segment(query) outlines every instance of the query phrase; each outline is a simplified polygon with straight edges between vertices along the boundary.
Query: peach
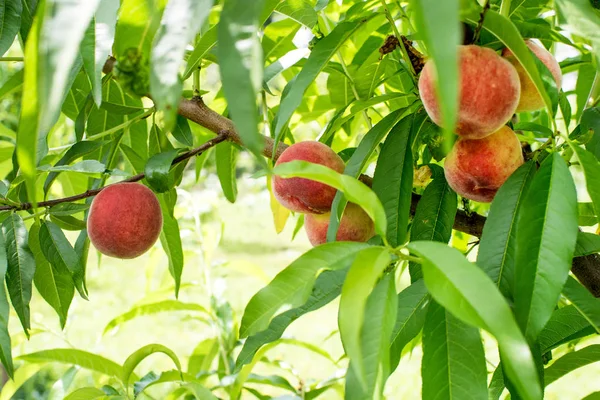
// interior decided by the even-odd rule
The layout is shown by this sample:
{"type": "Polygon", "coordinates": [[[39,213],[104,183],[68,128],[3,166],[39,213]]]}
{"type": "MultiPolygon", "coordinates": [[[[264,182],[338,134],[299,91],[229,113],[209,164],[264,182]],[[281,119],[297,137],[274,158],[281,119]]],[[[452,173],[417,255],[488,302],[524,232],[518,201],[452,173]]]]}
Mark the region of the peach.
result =
{"type": "MultiPolygon", "coordinates": [[[[529,112],[542,109],[545,105],[543,100],[532,81],[529,77],[520,63],[514,56],[507,47],[502,54],[517,70],[521,84],[521,96],[516,112],[529,112]]],[[[530,40],[526,40],[525,42],[529,48],[534,54],[549,69],[557,85],[559,92],[562,85],[562,75],[560,67],[554,56],[543,47],[530,40]]]]}
{"type": "MultiPolygon", "coordinates": [[[[479,139],[492,134],[508,122],[514,113],[518,104],[521,90],[518,73],[514,67],[507,61],[490,49],[473,45],[459,46],[459,99],[456,132],[459,136],[472,139],[479,139]]],[[[428,61],[421,73],[418,85],[422,101],[429,116],[437,125],[442,125],[442,115],[435,88],[436,80],[436,71],[432,62],[428,61]]]]}
{"type": "MultiPolygon", "coordinates": [[[[329,211],[337,189],[325,184],[304,178],[282,178],[278,176],[273,176],[273,193],[276,199],[285,207],[293,211],[303,213],[323,213],[329,211]]],[[[301,160],[323,165],[340,173],[344,171],[345,165],[343,161],[331,148],[324,144],[316,141],[307,141],[294,144],[287,148],[277,160],[276,165],[292,161],[301,160]]]]}
{"type": "MultiPolygon", "coordinates": [[[[371,238],[374,234],[374,223],[361,207],[353,203],[349,203],[344,211],[336,237],[336,241],[344,241],[365,242],[371,238]]],[[[331,213],[323,214],[307,214],[305,217],[305,229],[310,242],[313,246],[317,246],[326,242],[327,230],[328,230],[331,213]]]]}
{"type": "Polygon", "coordinates": [[[125,259],[131,259],[139,256],[151,248],[158,238],[162,228],[163,219],[159,202],[155,194],[148,188],[142,184],[125,182],[111,185],[102,190],[93,200],[88,217],[87,224],[88,234],[91,242],[98,251],[108,256],[125,259]]]}
{"type": "Polygon", "coordinates": [[[518,167],[524,163],[520,142],[515,134],[509,127],[505,126],[491,135],[478,140],[459,138],[445,160],[444,170],[446,178],[452,189],[465,198],[481,202],[491,202],[499,188],[518,167]]]}

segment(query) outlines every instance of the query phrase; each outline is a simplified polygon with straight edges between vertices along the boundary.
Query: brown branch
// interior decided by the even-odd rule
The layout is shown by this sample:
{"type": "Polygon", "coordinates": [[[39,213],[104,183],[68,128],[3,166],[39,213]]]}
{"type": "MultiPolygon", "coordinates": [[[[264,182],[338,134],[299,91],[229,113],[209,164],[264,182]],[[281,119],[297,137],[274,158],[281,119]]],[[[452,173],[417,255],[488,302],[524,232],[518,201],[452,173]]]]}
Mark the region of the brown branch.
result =
{"type": "MultiPolygon", "coordinates": [[[[192,150],[186,152],[175,158],[171,164],[174,165],[187,160],[197,155],[199,155],[210,148],[228,139],[229,135],[228,131],[220,131],[220,133],[214,138],[208,141],[202,145],[192,150]]],[[[79,194],[67,197],[45,201],[37,203],[37,207],[50,207],[61,203],[72,202],[94,196],[110,185],[109,185],[96,189],[91,189],[79,194]]],[[[19,211],[29,210],[33,207],[31,203],[27,202],[16,205],[12,205],[0,206],[0,211],[10,211],[8,210],[19,211]]],[[[145,173],[141,173],[119,182],[136,182],[145,178],[145,173]]]]}

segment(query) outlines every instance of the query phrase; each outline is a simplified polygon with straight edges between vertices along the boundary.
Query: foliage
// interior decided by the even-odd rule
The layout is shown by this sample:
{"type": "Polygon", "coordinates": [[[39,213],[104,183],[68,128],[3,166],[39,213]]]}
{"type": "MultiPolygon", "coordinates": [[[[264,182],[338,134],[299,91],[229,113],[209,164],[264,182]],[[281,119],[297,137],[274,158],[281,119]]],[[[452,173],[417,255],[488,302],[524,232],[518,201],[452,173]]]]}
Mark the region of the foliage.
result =
{"type": "MultiPolygon", "coordinates": [[[[0,0],[0,216],[0,271],[6,286],[0,297],[0,360],[11,380],[0,393],[0,398],[9,398],[32,378],[62,380],[65,399],[143,398],[161,384],[177,383],[166,399],[267,398],[270,391],[309,400],[335,389],[349,399],[381,399],[388,379],[410,348],[422,342],[423,398],[498,399],[506,387],[513,398],[543,399],[545,386],[574,370],[600,359],[598,345],[583,346],[580,339],[600,333],[600,242],[596,231],[600,217],[600,13],[596,2],[587,0],[452,0],[436,1],[220,0],[0,0]],[[193,174],[196,182],[203,170],[216,175],[227,201],[237,202],[240,151],[251,153],[251,173],[270,182],[273,175],[312,179],[337,188],[327,236],[333,242],[347,201],[360,205],[374,222],[376,235],[369,243],[330,242],[303,253],[250,299],[240,319],[225,298],[212,294],[208,306],[177,299],[184,285],[185,243],[174,211],[181,183],[193,174]],[[28,338],[31,334],[32,295],[35,287],[65,328],[74,296],[95,301],[85,272],[91,248],[85,227],[92,197],[108,184],[125,179],[142,182],[157,192],[164,220],[160,240],[173,281],[173,297],[137,305],[105,326],[105,334],[140,316],[165,312],[184,313],[210,327],[215,335],[197,344],[186,366],[171,349],[159,343],[141,347],[120,363],[81,349],[55,348],[13,357],[9,327],[10,304],[28,338]],[[510,49],[544,100],[544,110],[519,114],[510,122],[524,146],[527,162],[507,180],[490,206],[458,198],[446,181],[441,167],[453,141],[457,109],[457,45],[472,42],[495,50],[510,49]],[[283,336],[291,323],[339,298],[338,327],[346,358],[338,360],[314,344],[283,336]],[[345,376],[295,384],[285,377],[284,366],[267,357],[270,348],[296,345],[318,360],[344,369],[345,376]],[[286,145],[317,136],[347,162],[343,175],[318,164],[299,161],[273,166],[286,145]],[[436,126],[425,112],[416,87],[425,58],[435,65],[445,130],[436,126]],[[575,79],[559,91],[548,70],[529,51],[523,39],[536,38],[551,50],[568,48],[572,56],[561,61],[561,70],[575,79]],[[158,352],[169,358],[174,369],[138,376],[138,365],[158,352]],[[481,337],[494,337],[501,361],[489,375],[481,337]],[[60,363],[70,367],[61,377],[43,375],[39,364],[60,363]],[[81,368],[97,378],[85,386],[72,383],[81,368]],[[260,362],[282,373],[260,376],[253,371],[260,362]],[[195,156],[193,173],[185,168],[195,156]]],[[[304,221],[271,202],[277,232],[296,218],[296,233],[304,221]]]]}

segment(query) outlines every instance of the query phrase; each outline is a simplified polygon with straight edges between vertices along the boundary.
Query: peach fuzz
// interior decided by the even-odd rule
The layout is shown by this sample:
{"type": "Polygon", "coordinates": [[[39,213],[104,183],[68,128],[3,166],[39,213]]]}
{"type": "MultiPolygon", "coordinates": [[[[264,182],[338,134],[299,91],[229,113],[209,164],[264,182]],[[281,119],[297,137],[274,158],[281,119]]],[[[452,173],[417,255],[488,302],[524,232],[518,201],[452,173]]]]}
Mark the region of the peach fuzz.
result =
{"type": "MultiPolygon", "coordinates": [[[[282,178],[278,176],[273,176],[273,193],[276,199],[285,207],[293,211],[303,213],[323,213],[329,211],[337,189],[325,184],[304,178],[282,178]]],[[[292,161],[300,160],[323,165],[341,174],[346,167],[343,161],[331,148],[324,144],[316,141],[307,141],[294,144],[287,148],[277,160],[276,165],[292,161]]]]}
{"type": "MultiPolygon", "coordinates": [[[[520,63],[514,56],[507,47],[502,54],[517,70],[521,84],[521,96],[516,112],[529,112],[542,109],[545,105],[543,100],[532,81],[529,77],[520,63]]],[[[562,73],[559,64],[552,54],[543,47],[530,40],[526,40],[525,42],[529,48],[534,54],[550,71],[557,85],[559,92],[562,86],[562,73]]]]}
{"type": "MultiPolygon", "coordinates": [[[[459,46],[459,99],[456,132],[459,136],[472,139],[479,139],[492,134],[508,122],[514,113],[518,104],[521,91],[519,77],[515,68],[507,61],[490,49],[473,45],[459,46]]],[[[437,125],[442,125],[441,109],[435,92],[436,72],[432,62],[428,61],[421,73],[418,85],[421,98],[428,115],[437,125]]]]}
{"type": "Polygon", "coordinates": [[[446,158],[444,169],[446,178],[452,189],[465,198],[481,202],[491,202],[497,191],[508,178],[524,161],[520,143],[516,135],[510,128],[505,126],[491,135],[483,139],[476,140],[460,138],[446,158]]]}
{"type": "Polygon", "coordinates": [[[149,250],[159,237],[162,227],[163,220],[159,202],[155,194],[148,188],[142,184],[125,182],[108,186],[99,193],[92,202],[87,222],[87,228],[90,241],[98,251],[108,256],[125,259],[129,259],[137,257],[149,250]]]}
{"type": "MultiPolygon", "coordinates": [[[[374,223],[361,207],[353,203],[349,203],[344,211],[336,237],[336,241],[344,241],[365,242],[374,236],[374,223]]],[[[313,246],[317,246],[326,242],[327,232],[329,225],[331,213],[319,214],[307,214],[305,217],[305,230],[310,241],[313,246]]]]}

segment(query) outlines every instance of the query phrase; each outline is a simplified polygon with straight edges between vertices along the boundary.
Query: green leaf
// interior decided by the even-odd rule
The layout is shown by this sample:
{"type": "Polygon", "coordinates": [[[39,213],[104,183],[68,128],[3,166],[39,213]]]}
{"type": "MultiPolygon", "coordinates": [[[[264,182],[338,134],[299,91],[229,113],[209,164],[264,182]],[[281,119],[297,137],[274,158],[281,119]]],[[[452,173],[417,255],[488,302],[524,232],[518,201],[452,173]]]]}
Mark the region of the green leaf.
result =
{"type": "Polygon", "coordinates": [[[177,115],[176,124],[172,132],[173,137],[178,141],[184,145],[189,147],[193,147],[193,136],[188,120],[184,117],[177,115]]]}
{"type": "Polygon", "coordinates": [[[181,372],[181,365],[179,360],[175,353],[171,349],[159,344],[149,344],[137,350],[127,358],[123,365],[121,379],[127,388],[129,382],[135,368],[139,363],[149,356],[155,353],[162,353],[167,355],[174,363],[179,371],[181,372]]]}
{"type": "Polygon", "coordinates": [[[552,365],[545,369],[544,376],[545,386],[547,386],[570,372],[587,365],[600,361],[600,345],[596,344],[594,345],[590,345],[580,350],[565,354],[556,360],[552,365]]]}
{"type": "Polygon", "coordinates": [[[578,232],[577,242],[575,250],[574,256],[577,257],[585,256],[600,252],[600,235],[594,234],[592,233],[578,232]]]}
{"type": "Polygon", "coordinates": [[[393,274],[386,274],[377,284],[368,298],[365,309],[364,320],[361,329],[360,345],[364,355],[362,360],[352,360],[349,365],[346,381],[346,391],[347,399],[374,399],[383,398],[383,391],[385,387],[385,383],[390,374],[389,351],[389,342],[395,321],[397,304],[397,296],[393,274]],[[356,376],[356,370],[355,366],[357,362],[362,364],[365,374],[365,387],[361,386],[356,376]]]}
{"type": "Polygon", "coordinates": [[[200,342],[189,357],[187,373],[196,376],[202,372],[210,371],[213,362],[219,351],[219,342],[217,338],[209,338],[200,342]]]}
{"type": "Polygon", "coordinates": [[[173,189],[169,192],[158,196],[161,207],[163,218],[163,225],[160,237],[160,241],[169,261],[169,270],[175,281],[175,295],[178,297],[184,263],[184,256],[180,233],[179,225],[177,221],[169,210],[166,194],[177,197],[173,189]]]}
{"type": "Polygon", "coordinates": [[[270,321],[276,312],[284,305],[293,308],[305,304],[309,298],[319,271],[324,270],[339,270],[348,267],[358,252],[368,247],[366,243],[334,242],[315,247],[298,258],[276,276],[269,284],[254,295],[247,305],[242,320],[240,330],[240,337],[244,338],[266,329],[270,323],[274,324],[276,320],[270,321]]]}
{"type": "Polygon", "coordinates": [[[75,291],[73,280],[70,273],[59,264],[51,265],[44,256],[40,241],[40,224],[36,223],[30,228],[28,244],[35,258],[36,268],[34,278],[34,282],[37,289],[40,294],[44,299],[56,312],[60,320],[61,328],[64,329],[66,323],[68,312],[75,291]]]}
{"type": "Polygon", "coordinates": [[[21,387],[35,375],[41,370],[41,366],[37,365],[23,365],[14,372],[14,376],[11,376],[12,380],[9,380],[4,384],[0,393],[0,400],[12,400],[15,398],[14,396],[21,387]]]}
{"type": "Polygon", "coordinates": [[[600,222],[600,164],[594,154],[576,145],[572,145],[571,147],[580,163],[585,177],[587,191],[592,201],[593,207],[599,222],[600,222]]]}
{"type": "Polygon", "coordinates": [[[424,325],[425,319],[430,302],[430,297],[425,286],[424,282],[421,278],[398,294],[397,303],[398,307],[395,326],[392,332],[390,350],[390,362],[391,370],[395,370],[400,361],[403,349],[418,335],[424,325]]]}
{"type": "Polygon", "coordinates": [[[90,204],[70,203],[60,203],[49,208],[49,214],[56,216],[68,216],[74,214],[80,213],[86,211],[90,208],[90,204]]]}
{"type": "Polygon", "coordinates": [[[221,143],[216,146],[216,165],[217,173],[223,193],[228,201],[232,203],[235,203],[237,196],[237,183],[236,174],[237,158],[240,151],[231,143],[226,141],[221,143]]]}
{"type": "Polygon", "coordinates": [[[557,152],[545,159],[534,178],[522,204],[521,214],[517,226],[516,236],[514,301],[515,305],[515,316],[527,338],[533,342],[549,319],[555,307],[570,270],[578,232],[577,217],[577,200],[575,186],[566,164],[557,152]]]}
{"type": "Polygon", "coordinates": [[[123,368],[118,364],[99,355],[81,350],[65,348],[66,349],[55,349],[47,350],[26,354],[18,357],[19,360],[31,363],[47,363],[56,362],[66,364],[75,365],[109,376],[120,378],[122,375],[123,368]]]}
{"type": "Polygon", "coordinates": [[[540,334],[538,339],[541,352],[543,354],[557,347],[562,344],[567,343],[572,340],[597,333],[589,322],[574,305],[570,305],[560,308],[554,311],[550,319],[540,334]]]}
{"type": "Polygon", "coordinates": [[[170,0],[167,5],[163,14],[160,27],[155,37],[151,56],[150,91],[158,110],[165,113],[166,130],[170,130],[174,124],[178,106],[183,88],[183,84],[178,75],[179,70],[183,62],[183,57],[188,43],[192,41],[200,30],[209,14],[214,0],[170,0]]]}
{"type": "Polygon", "coordinates": [[[86,222],[71,216],[58,216],[50,215],[50,220],[54,223],[58,225],[62,229],[72,231],[80,231],[86,228],[86,222]]]}
{"type": "MultiPolygon", "coordinates": [[[[346,164],[344,174],[356,178],[360,176],[380,142],[395,124],[394,130],[398,129],[400,123],[396,124],[405,110],[398,110],[391,113],[374,126],[364,137],[346,164]]],[[[335,241],[340,222],[347,202],[342,193],[338,192],[334,198],[331,209],[331,216],[327,234],[328,241],[335,241]]],[[[374,192],[378,195],[380,193],[374,192]]]]}
{"type": "Polygon", "coordinates": [[[391,246],[395,247],[403,244],[406,240],[408,223],[410,212],[411,198],[414,172],[413,167],[412,142],[411,128],[414,118],[406,117],[395,126],[389,134],[381,149],[373,178],[373,190],[378,196],[385,210],[388,223],[387,230],[387,239],[391,246]]]}
{"type": "Polygon", "coordinates": [[[368,390],[365,366],[367,354],[363,352],[361,340],[361,331],[365,318],[365,312],[369,295],[372,291],[383,272],[391,262],[391,256],[387,249],[379,247],[373,247],[362,250],[358,253],[349,271],[342,289],[338,317],[338,322],[340,334],[345,351],[349,358],[355,373],[363,388],[368,390]]]}
{"type": "MultiPolygon", "coordinates": [[[[16,154],[19,167],[25,179],[29,202],[36,203],[36,175],[38,140],[38,134],[41,132],[40,127],[40,100],[42,96],[38,74],[41,74],[40,67],[41,61],[38,54],[38,49],[40,37],[40,17],[37,17],[31,28],[24,50],[25,60],[21,113],[20,118],[17,139],[16,154]]],[[[24,11],[30,12],[27,1],[23,1],[24,11]]]]}
{"type": "Polygon", "coordinates": [[[174,182],[172,175],[170,173],[173,161],[177,156],[178,152],[176,149],[153,155],[147,162],[144,170],[147,181],[149,185],[155,192],[160,193],[167,192],[173,188],[174,182]]]}
{"type": "Polygon", "coordinates": [[[100,162],[96,160],[84,160],[71,165],[63,165],[54,167],[49,165],[43,165],[37,168],[39,171],[60,172],[74,172],[90,174],[101,174],[106,172],[106,166],[100,162]]]}
{"type": "Polygon", "coordinates": [[[85,272],[79,257],[65,236],[62,230],[55,224],[49,221],[42,221],[39,232],[39,239],[42,251],[47,260],[59,270],[67,270],[71,275],[75,287],[82,298],[87,299],[87,295],[84,282],[85,278],[85,272]]]}
{"type": "Polygon", "coordinates": [[[40,34],[39,48],[44,50],[39,53],[38,64],[39,116],[39,132],[44,133],[48,132],[58,117],[65,96],[69,88],[68,82],[71,69],[75,64],[79,54],[80,45],[84,37],[87,28],[99,4],[99,0],[90,0],[82,3],[51,0],[46,0],[38,5],[38,17],[43,16],[44,20],[40,34]]]}
{"type": "MultiPolygon", "coordinates": [[[[273,318],[266,329],[250,336],[245,341],[243,347],[238,356],[236,362],[236,372],[244,365],[252,361],[257,351],[264,345],[275,341],[281,338],[288,326],[294,321],[303,315],[321,308],[335,299],[341,293],[341,289],[346,276],[347,270],[343,269],[334,271],[326,270],[318,275],[308,298],[304,304],[286,311],[273,318]]],[[[267,306],[266,302],[263,306],[267,306]]]]}
{"type": "Polygon", "coordinates": [[[600,16],[589,1],[585,0],[556,0],[555,5],[558,12],[558,20],[561,25],[568,24],[570,29],[575,33],[583,37],[592,42],[594,52],[596,58],[600,58],[600,16]]]}
{"type": "MultiPolygon", "coordinates": [[[[410,241],[429,240],[446,243],[450,240],[458,203],[457,197],[456,193],[452,190],[444,178],[443,174],[439,174],[426,188],[417,206],[413,220],[410,236],[410,241]]],[[[410,268],[411,282],[415,282],[422,278],[421,265],[414,263],[410,263],[410,268]]]]}
{"type": "Polygon", "coordinates": [[[163,301],[139,305],[132,308],[128,311],[116,317],[109,322],[104,329],[103,334],[104,335],[121,325],[138,317],[143,316],[152,315],[165,312],[172,312],[183,311],[188,313],[197,312],[202,314],[209,315],[209,312],[201,305],[193,303],[186,303],[176,300],[165,300],[163,301]]]}
{"type": "Polygon", "coordinates": [[[19,69],[12,74],[8,79],[6,79],[0,88],[0,99],[4,98],[4,97],[9,95],[18,90],[23,86],[24,73],[24,69],[19,69]]]}
{"type": "MultiPolygon", "coordinates": [[[[539,71],[534,57],[524,41],[515,25],[507,18],[492,10],[487,10],[483,25],[483,29],[487,30],[498,39],[512,52],[515,57],[521,64],[543,99],[549,114],[553,119],[553,106],[552,101],[546,90],[545,86],[539,71]]],[[[480,16],[478,10],[463,16],[466,21],[474,24],[478,23],[480,16]]]]}
{"type": "Polygon", "coordinates": [[[587,104],[592,93],[592,89],[596,74],[596,68],[590,63],[584,63],[579,69],[575,91],[577,95],[577,111],[575,117],[576,121],[580,121],[587,104]]]}
{"type": "Polygon", "coordinates": [[[21,22],[22,5],[20,0],[0,0],[0,56],[2,56],[11,46],[19,30],[21,22]]]}
{"type": "Polygon", "coordinates": [[[591,108],[584,111],[581,118],[581,131],[583,135],[587,134],[588,132],[592,133],[592,138],[586,145],[586,149],[594,154],[598,160],[600,157],[600,107],[595,108],[591,108]]]}
{"type": "Polygon", "coordinates": [[[351,202],[360,205],[374,222],[376,233],[386,238],[386,231],[387,225],[385,212],[382,205],[376,194],[368,187],[365,184],[350,176],[340,174],[333,170],[324,166],[303,161],[293,161],[278,165],[274,168],[273,173],[285,178],[298,177],[314,180],[326,184],[343,192],[347,199],[351,202]]]}
{"type": "Polygon", "coordinates": [[[537,169],[535,162],[531,161],[522,166],[512,174],[506,182],[501,186],[493,200],[487,220],[484,226],[477,257],[477,263],[495,283],[505,297],[512,299],[513,294],[515,263],[517,223],[522,202],[530,186],[537,169]]]}
{"type": "Polygon", "coordinates": [[[310,29],[311,29],[317,24],[318,16],[312,5],[307,0],[286,0],[279,3],[275,9],[279,13],[285,15],[310,29]]]}
{"type": "Polygon", "coordinates": [[[106,397],[106,394],[102,390],[92,387],[83,387],[85,388],[80,388],[72,392],[63,399],[65,400],[87,400],[106,397]]]}
{"type": "Polygon", "coordinates": [[[516,322],[508,305],[497,288],[485,273],[478,267],[470,262],[458,251],[440,243],[420,241],[410,243],[407,247],[423,259],[423,274],[427,288],[432,297],[450,311],[453,315],[470,324],[488,331],[496,338],[508,377],[515,385],[521,397],[527,400],[542,399],[542,393],[534,360],[528,345],[516,322]]]}
{"type": "Polygon", "coordinates": [[[8,269],[7,249],[4,235],[0,234],[0,308],[0,361],[9,377],[14,378],[15,376],[11,348],[11,339],[8,328],[10,311],[10,308],[4,284],[5,279],[8,269]]]}
{"type": "Polygon", "coordinates": [[[478,329],[466,324],[454,316],[440,305],[435,302],[429,305],[423,331],[423,358],[421,370],[423,382],[423,390],[422,395],[424,399],[480,399],[487,400],[488,395],[487,384],[487,372],[482,340],[478,329]]]}
{"type": "Polygon", "coordinates": [[[17,213],[13,213],[6,218],[2,224],[2,231],[4,236],[5,242],[6,253],[8,264],[6,275],[6,282],[11,301],[16,312],[27,335],[30,328],[30,309],[29,305],[32,294],[32,286],[35,269],[35,262],[34,257],[28,245],[28,235],[26,227],[22,218],[17,213]]]}
{"type": "Polygon", "coordinates": [[[217,51],[223,90],[231,117],[245,146],[262,160],[260,155],[264,145],[263,140],[258,130],[258,118],[256,97],[262,83],[263,69],[263,57],[259,39],[256,33],[259,29],[258,20],[264,4],[264,0],[256,0],[249,3],[244,0],[229,0],[224,3],[218,27],[219,44],[217,51]]]}
{"type": "Polygon", "coordinates": [[[32,28],[33,21],[36,11],[38,3],[38,0],[22,0],[23,10],[21,17],[21,23],[20,32],[23,42],[26,43],[29,36],[30,29],[32,28]]]}
{"type": "Polygon", "coordinates": [[[563,296],[567,298],[588,321],[599,334],[600,332],[600,299],[595,297],[577,281],[573,277],[569,277],[563,289],[563,296]]]}
{"type": "MultiPolygon", "coordinates": [[[[68,149],[66,153],[53,165],[56,167],[60,166],[67,165],[79,158],[91,153],[99,149],[99,148],[106,143],[102,141],[81,141],[76,143],[68,149]]],[[[50,187],[59,174],[59,172],[50,172],[47,177],[44,183],[44,193],[47,193],[50,187]]]]}
{"type": "Polygon", "coordinates": [[[129,48],[136,48],[148,57],[149,56],[155,34],[160,25],[160,20],[167,1],[165,0],[122,0],[119,12],[114,41],[113,54],[118,58],[122,56],[129,48]]]}
{"type": "Polygon", "coordinates": [[[188,59],[187,64],[185,71],[183,75],[183,79],[185,80],[191,76],[195,69],[199,66],[202,59],[215,45],[217,41],[217,26],[214,26],[205,33],[201,37],[188,59]]]}
{"type": "Polygon", "coordinates": [[[342,22],[337,25],[330,34],[319,41],[312,50],[310,55],[305,65],[295,79],[289,82],[284,89],[278,112],[274,121],[274,133],[276,145],[281,139],[284,131],[295,110],[299,107],[302,102],[304,94],[328,62],[344,43],[366,20],[359,22],[342,22]]]}
{"type": "Polygon", "coordinates": [[[422,37],[436,71],[436,91],[441,105],[441,113],[447,140],[455,128],[459,104],[459,65],[457,48],[461,40],[461,27],[459,17],[459,0],[449,0],[441,2],[434,0],[418,0],[413,2],[416,15],[416,28],[422,37]]]}

